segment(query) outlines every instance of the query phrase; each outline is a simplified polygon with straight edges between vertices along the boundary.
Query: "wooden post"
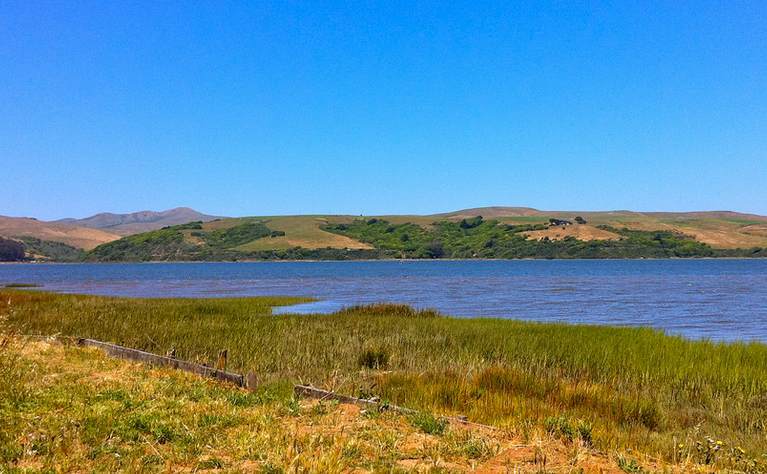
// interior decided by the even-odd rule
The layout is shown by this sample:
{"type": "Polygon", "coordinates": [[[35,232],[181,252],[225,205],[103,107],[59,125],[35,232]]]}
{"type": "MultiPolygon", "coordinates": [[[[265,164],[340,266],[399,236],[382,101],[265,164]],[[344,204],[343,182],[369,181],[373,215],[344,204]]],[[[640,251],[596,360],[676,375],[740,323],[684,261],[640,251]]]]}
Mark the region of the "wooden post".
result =
{"type": "Polygon", "coordinates": [[[253,371],[249,371],[246,375],[245,380],[245,387],[251,391],[255,391],[257,388],[258,384],[256,375],[253,371]]]}
{"type": "Polygon", "coordinates": [[[227,359],[228,351],[227,349],[224,349],[219,352],[216,368],[217,370],[224,371],[226,370],[227,359]]]}

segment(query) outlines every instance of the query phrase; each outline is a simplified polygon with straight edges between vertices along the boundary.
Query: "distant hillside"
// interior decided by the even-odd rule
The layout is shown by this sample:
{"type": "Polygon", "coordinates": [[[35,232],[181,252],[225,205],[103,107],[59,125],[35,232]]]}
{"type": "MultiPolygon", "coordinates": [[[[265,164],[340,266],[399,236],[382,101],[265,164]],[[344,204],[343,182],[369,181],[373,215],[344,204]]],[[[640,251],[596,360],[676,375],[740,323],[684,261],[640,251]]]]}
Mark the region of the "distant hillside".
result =
{"type": "Polygon", "coordinates": [[[318,259],[379,258],[378,254],[372,251],[372,246],[344,236],[324,231],[319,226],[327,224],[327,220],[316,221],[313,216],[296,217],[251,218],[232,218],[207,222],[198,221],[129,236],[97,247],[87,254],[87,259],[98,261],[165,261],[268,259],[292,259],[313,258],[318,259]]]}
{"type": "Polygon", "coordinates": [[[54,222],[104,230],[122,236],[130,235],[159,229],[163,227],[177,225],[195,221],[207,222],[220,218],[216,216],[206,215],[186,206],[163,211],[142,211],[124,214],[106,213],[101,213],[82,219],[63,219],[54,222]]]}
{"type": "Polygon", "coordinates": [[[549,212],[526,208],[483,208],[429,216],[389,216],[367,217],[343,216],[278,216],[222,219],[205,223],[195,222],[131,236],[100,246],[88,253],[87,259],[99,261],[206,260],[409,258],[657,258],[682,257],[767,257],[767,233],[760,233],[767,223],[767,218],[733,213],[664,214],[656,215],[623,211],[607,212],[549,212]]]}
{"type": "Polygon", "coordinates": [[[71,262],[77,262],[82,260],[85,256],[85,251],[60,242],[42,240],[32,237],[21,237],[17,239],[23,246],[25,260],[38,261],[71,262]]]}
{"type": "Polygon", "coordinates": [[[119,239],[120,235],[99,229],[94,229],[61,222],[46,222],[24,217],[12,217],[0,216],[0,235],[8,238],[31,237],[45,241],[59,242],[74,247],[89,250],[101,244],[119,239]]]}
{"type": "MultiPolygon", "coordinates": [[[[767,247],[767,216],[724,211],[680,212],[637,212],[624,210],[610,211],[543,211],[531,208],[511,207],[486,207],[460,210],[433,216],[446,219],[455,220],[481,215],[486,218],[493,218],[505,223],[545,223],[551,218],[574,220],[578,216],[584,217],[591,229],[581,229],[579,239],[588,240],[603,238],[604,234],[593,231],[596,226],[605,225],[620,228],[649,231],[658,230],[682,233],[693,237],[698,241],[708,244],[715,248],[736,248],[767,247]],[[593,238],[585,237],[591,233],[595,234],[593,238]]],[[[537,237],[563,238],[575,232],[575,228],[568,229],[564,232],[556,227],[545,233],[538,233],[537,237]]]]}
{"type": "Polygon", "coordinates": [[[29,218],[0,217],[0,236],[18,240],[25,237],[30,254],[60,260],[73,260],[78,253],[49,243],[55,242],[90,251],[85,258],[101,261],[290,259],[303,259],[483,257],[488,258],[601,258],[685,256],[762,256],[767,245],[767,217],[728,211],[682,212],[589,211],[545,211],[523,207],[486,207],[429,215],[352,216],[340,215],[269,216],[238,218],[218,218],[187,208],[180,208],[159,212],[148,211],[126,214],[103,213],[84,219],[66,219],[50,223],[29,218]],[[480,216],[484,219],[478,229],[462,224],[480,216]]]}

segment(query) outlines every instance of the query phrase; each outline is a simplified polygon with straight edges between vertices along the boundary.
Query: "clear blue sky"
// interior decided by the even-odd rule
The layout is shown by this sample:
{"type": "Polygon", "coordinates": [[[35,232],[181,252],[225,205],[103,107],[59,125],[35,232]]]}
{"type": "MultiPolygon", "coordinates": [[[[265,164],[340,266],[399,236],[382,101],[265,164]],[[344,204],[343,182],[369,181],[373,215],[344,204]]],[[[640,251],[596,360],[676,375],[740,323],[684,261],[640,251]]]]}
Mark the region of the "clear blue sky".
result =
{"type": "Polygon", "coordinates": [[[238,215],[317,213],[426,213],[486,205],[515,205],[568,210],[695,210],[728,209],[767,214],[767,2],[628,2],[244,2],[0,1],[0,215],[34,215],[41,218],[79,217],[106,210],[120,212],[188,205],[213,214],[238,215]]]}

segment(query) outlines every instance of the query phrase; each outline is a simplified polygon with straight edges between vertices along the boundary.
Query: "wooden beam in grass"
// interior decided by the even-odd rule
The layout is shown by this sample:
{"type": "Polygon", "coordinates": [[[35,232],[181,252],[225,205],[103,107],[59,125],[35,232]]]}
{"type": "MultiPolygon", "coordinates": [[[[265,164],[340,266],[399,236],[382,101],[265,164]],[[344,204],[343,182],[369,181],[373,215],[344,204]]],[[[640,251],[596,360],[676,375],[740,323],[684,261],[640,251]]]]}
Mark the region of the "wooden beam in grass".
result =
{"type": "Polygon", "coordinates": [[[106,352],[110,356],[124,359],[133,360],[157,366],[168,367],[193,373],[203,376],[232,383],[241,387],[245,386],[245,379],[243,375],[229,372],[206,366],[173,358],[113,344],[90,339],[81,339],[77,342],[81,345],[100,348],[106,352]]]}

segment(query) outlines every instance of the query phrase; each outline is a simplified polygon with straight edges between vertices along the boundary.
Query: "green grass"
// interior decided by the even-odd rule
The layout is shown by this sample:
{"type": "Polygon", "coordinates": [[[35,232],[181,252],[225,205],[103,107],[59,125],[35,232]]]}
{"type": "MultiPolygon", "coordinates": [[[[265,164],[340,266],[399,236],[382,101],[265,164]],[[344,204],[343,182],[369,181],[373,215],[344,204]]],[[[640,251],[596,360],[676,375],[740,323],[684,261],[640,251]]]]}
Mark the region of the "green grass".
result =
{"type": "Polygon", "coordinates": [[[392,413],[372,418],[337,404],[285,398],[285,387],[264,385],[254,393],[170,369],[160,369],[109,358],[98,350],[26,340],[0,332],[0,472],[193,472],[206,469],[222,469],[226,472],[308,472],[337,473],[362,470],[392,472],[401,459],[417,459],[423,464],[432,462],[428,455],[435,452],[439,460],[463,464],[486,461],[503,440],[481,433],[465,433],[445,427],[438,435],[425,436],[392,413]]]}
{"type": "Polygon", "coordinates": [[[562,438],[588,439],[596,448],[606,450],[634,449],[670,461],[683,458],[738,468],[767,461],[767,346],[756,343],[723,344],[668,336],[651,329],[540,324],[499,319],[455,319],[402,306],[355,307],[332,315],[271,315],[270,306],[300,301],[294,298],[257,298],[218,300],[169,299],[165,300],[111,298],[0,290],[1,309],[14,329],[33,334],[61,334],[105,340],[159,353],[175,348],[179,358],[213,363],[220,349],[229,349],[229,369],[242,372],[254,370],[264,383],[288,385],[295,382],[311,383],[350,394],[374,394],[386,401],[439,414],[464,414],[474,421],[525,430],[530,425],[550,429],[562,438]],[[713,456],[698,448],[708,437],[722,441],[724,447],[713,456]]]}

